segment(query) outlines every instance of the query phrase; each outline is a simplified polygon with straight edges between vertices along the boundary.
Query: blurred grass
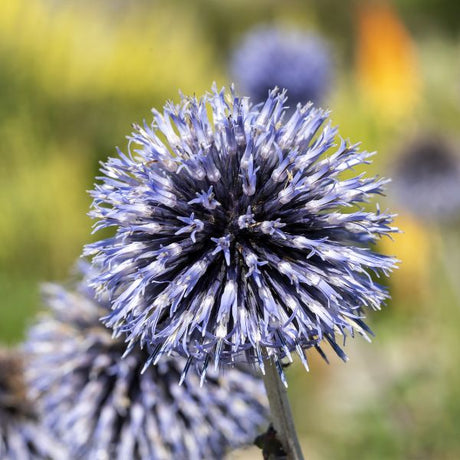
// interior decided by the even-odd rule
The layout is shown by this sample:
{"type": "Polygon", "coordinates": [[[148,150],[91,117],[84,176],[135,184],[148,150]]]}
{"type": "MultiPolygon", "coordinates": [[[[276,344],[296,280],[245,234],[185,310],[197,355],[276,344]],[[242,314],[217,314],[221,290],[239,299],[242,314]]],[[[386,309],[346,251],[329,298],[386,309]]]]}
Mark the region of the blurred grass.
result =
{"type": "MultiPolygon", "coordinates": [[[[407,38],[417,71],[407,79],[392,79],[391,72],[404,72],[404,57],[393,61],[390,46],[380,50],[387,53],[377,74],[372,52],[359,56],[359,24],[355,2],[326,1],[233,1],[212,0],[157,2],[88,1],[70,2],[14,0],[0,3],[0,84],[0,206],[3,214],[0,223],[0,291],[3,303],[0,312],[0,336],[3,341],[17,342],[39,306],[38,282],[64,279],[89,238],[91,222],[87,216],[90,200],[85,190],[91,189],[100,161],[113,153],[116,144],[124,150],[131,123],[148,117],[151,106],[161,107],[166,99],[178,98],[178,90],[199,94],[210,88],[212,82],[227,83],[226,58],[239,37],[252,24],[274,20],[322,31],[335,49],[337,77],[327,106],[332,109],[332,123],[340,125],[340,133],[354,142],[361,140],[364,149],[380,151],[368,172],[384,173],[392,164],[405,140],[426,129],[457,137],[460,112],[460,70],[458,30],[449,22],[444,35],[444,14],[430,16],[434,2],[403,0],[395,3],[404,14],[400,24],[408,23],[407,38]],[[391,105],[379,99],[379,111],[369,95],[369,90],[391,99],[391,105]],[[416,97],[397,97],[409,87],[416,97]],[[371,69],[363,90],[363,69],[371,69]],[[390,84],[383,92],[380,85],[390,84]]],[[[456,287],[447,274],[459,272],[459,251],[451,249],[459,242],[458,231],[435,228],[401,214],[399,220],[406,233],[382,249],[403,258],[403,267],[392,279],[393,302],[381,312],[370,316],[377,335],[372,346],[359,339],[346,345],[351,361],[346,365],[333,358],[330,367],[311,356],[312,371],[307,375],[301,366],[292,366],[289,377],[293,407],[309,459],[460,459],[460,439],[456,430],[460,416],[460,351],[457,327],[460,317],[456,287]]]]}

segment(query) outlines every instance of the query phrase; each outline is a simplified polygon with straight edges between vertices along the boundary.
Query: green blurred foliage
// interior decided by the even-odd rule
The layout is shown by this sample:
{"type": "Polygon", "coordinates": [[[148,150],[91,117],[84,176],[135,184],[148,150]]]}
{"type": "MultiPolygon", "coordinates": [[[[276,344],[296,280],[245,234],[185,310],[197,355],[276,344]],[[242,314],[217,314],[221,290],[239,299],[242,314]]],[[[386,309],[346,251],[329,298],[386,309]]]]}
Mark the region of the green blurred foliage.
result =
{"type": "MultiPolygon", "coordinates": [[[[38,290],[39,282],[65,279],[86,242],[92,241],[90,219],[86,216],[90,202],[88,194],[98,170],[98,162],[113,154],[116,144],[124,150],[131,123],[150,118],[150,107],[161,107],[166,99],[178,99],[178,90],[199,94],[210,88],[212,81],[228,85],[226,62],[233,47],[248,28],[259,22],[279,22],[317,31],[327,37],[334,51],[336,78],[327,105],[332,111],[332,119],[344,137],[361,141],[366,149],[380,151],[369,171],[384,173],[392,164],[405,141],[420,131],[430,130],[457,137],[460,108],[460,80],[458,0],[399,0],[395,2],[413,37],[420,84],[417,106],[398,118],[387,117],[373,109],[360,85],[356,67],[359,1],[244,0],[148,1],[131,2],[102,0],[94,1],[13,0],[0,3],[0,207],[3,213],[0,222],[0,291],[3,299],[0,314],[0,337],[7,342],[17,342],[40,305],[38,290]]],[[[427,238],[412,239],[409,232],[397,242],[408,257],[418,253],[429,254],[421,262],[406,260],[407,269],[425,263],[428,279],[419,290],[403,268],[393,281],[394,299],[389,308],[371,316],[377,336],[372,346],[359,339],[347,345],[351,360],[346,366],[334,359],[329,367],[312,355],[309,375],[297,363],[289,371],[294,411],[309,459],[460,459],[460,439],[457,426],[460,415],[460,351],[457,327],[460,317],[458,290],[451,274],[459,274],[458,232],[434,227],[418,222],[418,228],[427,238]]]]}

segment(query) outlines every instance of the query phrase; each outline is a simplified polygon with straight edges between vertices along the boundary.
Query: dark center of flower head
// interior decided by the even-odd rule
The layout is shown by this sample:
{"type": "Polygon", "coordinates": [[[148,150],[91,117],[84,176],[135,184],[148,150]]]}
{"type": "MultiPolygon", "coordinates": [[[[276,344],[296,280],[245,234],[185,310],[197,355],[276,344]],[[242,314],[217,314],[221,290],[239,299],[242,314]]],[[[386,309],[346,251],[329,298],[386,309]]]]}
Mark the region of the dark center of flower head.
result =
{"type": "Polygon", "coordinates": [[[29,401],[26,388],[23,371],[23,364],[22,359],[19,353],[11,350],[0,350],[0,423],[5,424],[12,423],[13,421],[25,418],[33,419],[35,415],[32,409],[32,405],[29,401]]]}
{"type": "Polygon", "coordinates": [[[204,373],[210,359],[231,363],[241,354],[263,367],[263,348],[278,359],[296,350],[306,365],[303,349],[315,346],[325,338],[341,357],[346,358],[335,339],[335,335],[369,331],[362,320],[362,306],[378,308],[386,296],[384,289],[374,283],[366,270],[388,273],[395,260],[369,252],[362,246],[395,229],[389,226],[393,216],[350,208],[379,192],[386,181],[360,176],[344,180],[340,178],[342,172],[367,161],[368,155],[342,141],[330,155],[325,155],[334,145],[336,130],[327,125],[322,127],[328,115],[312,106],[299,107],[289,119],[284,119],[284,94],[271,93],[264,105],[251,107],[247,100],[216,92],[203,100],[185,99],[179,107],[167,106],[163,115],[155,111],[153,126],[138,127],[130,141],[139,147],[129,155],[109,160],[104,168],[104,183],[96,188],[93,215],[101,220],[95,227],[117,226],[116,236],[87,247],[100,273],[91,281],[95,287],[109,293],[113,310],[106,324],[126,335],[131,342],[145,344],[151,349],[150,361],[157,361],[161,355],[175,351],[190,357],[187,368],[193,360],[204,361],[204,373]],[[206,114],[210,104],[212,119],[206,114]]]}

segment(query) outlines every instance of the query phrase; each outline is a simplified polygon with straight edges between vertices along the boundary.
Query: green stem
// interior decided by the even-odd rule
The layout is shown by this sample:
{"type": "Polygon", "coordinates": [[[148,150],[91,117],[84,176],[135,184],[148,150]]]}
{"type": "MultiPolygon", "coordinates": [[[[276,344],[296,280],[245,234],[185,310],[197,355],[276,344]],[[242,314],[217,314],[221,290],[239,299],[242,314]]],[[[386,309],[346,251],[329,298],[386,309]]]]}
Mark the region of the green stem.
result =
{"type": "Polygon", "coordinates": [[[288,399],[286,388],[280,377],[275,360],[271,357],[265,361],[265,374],[263,378],[264,383],[270,407],[273,425],[277,433],[277,436],[283,447],[287,455],[287,460],[304,460],[300,445],[295,428],[291,410],[288,399]]]}

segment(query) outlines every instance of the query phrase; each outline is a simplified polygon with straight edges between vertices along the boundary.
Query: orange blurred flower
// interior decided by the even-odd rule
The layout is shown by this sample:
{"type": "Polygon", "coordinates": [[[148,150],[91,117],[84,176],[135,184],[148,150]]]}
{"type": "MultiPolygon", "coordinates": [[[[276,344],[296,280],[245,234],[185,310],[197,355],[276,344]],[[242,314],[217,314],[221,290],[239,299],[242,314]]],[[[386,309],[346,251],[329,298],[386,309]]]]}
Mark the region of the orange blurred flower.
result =
{"type": "Polygon", "coordinates": [[[363,2],[358,6],[357,22],[358,32],[357,55],[357,74],[362,96],[365,102],[381,117],[398,120],[412,112],[418,100],[421,84],[414,45],[406,28],[389,2],[383,1],[363,2]]]}

